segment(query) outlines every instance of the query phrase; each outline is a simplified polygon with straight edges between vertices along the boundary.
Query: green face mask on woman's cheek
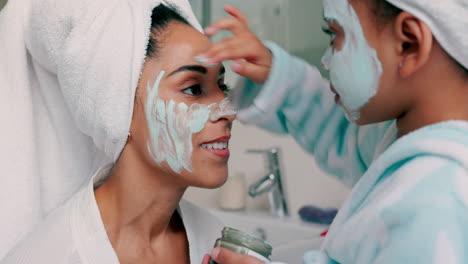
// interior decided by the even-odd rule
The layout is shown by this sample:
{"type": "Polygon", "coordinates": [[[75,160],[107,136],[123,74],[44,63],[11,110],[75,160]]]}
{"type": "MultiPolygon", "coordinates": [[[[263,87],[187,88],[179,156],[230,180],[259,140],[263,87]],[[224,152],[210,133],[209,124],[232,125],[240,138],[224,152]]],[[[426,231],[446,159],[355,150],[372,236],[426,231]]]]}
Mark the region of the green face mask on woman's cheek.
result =
{"type": "Polygon", "coordinates": [[[158,93],[160,82],[165,73],[162,70],[157,79],[152,87],[148,86],[148,97],[145,110],[150,134],[150,138],[148,142],[148,150],[153,159],[160,165],[165,160],[174,172],[180,173],[183,168],[188,171],[192,171],[192,164],[191,160],[193,150],[192,135],[201,131],[209,120],[214,121],[223,116],[232,115],[236,114],[234,108],[227,98],[217,103],[213,103],[209,105],[194,103],[189,106],[184,103],[177,103],[172,100],[166,102],[158,97],[158,93]]]}

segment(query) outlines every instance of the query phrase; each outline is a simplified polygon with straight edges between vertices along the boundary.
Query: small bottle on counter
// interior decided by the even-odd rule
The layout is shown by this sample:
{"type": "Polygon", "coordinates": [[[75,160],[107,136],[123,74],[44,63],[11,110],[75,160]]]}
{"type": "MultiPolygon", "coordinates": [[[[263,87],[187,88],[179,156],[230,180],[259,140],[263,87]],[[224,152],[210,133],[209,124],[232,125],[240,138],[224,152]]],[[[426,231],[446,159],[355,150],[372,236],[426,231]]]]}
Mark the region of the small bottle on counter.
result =
{"type": "Polygon", "coordinates": [[[232,175],[228,178],[226,183],[219,189],[219,195],[218,204],[219,208],[224,210],[237,211],[246,209],[247,187],[246,178],[243,173],[237,172],[232,175]]]}
{"type": "MultiPolygon", "coordinates": [[[[267,263],[271,263],[270,257],[272,253],[272,247],[263,240],[244,232],[228,227],[224,227],[222,231],[222,236],[216,240],[214,247],[222,247],[230,250],[239,254],[249,255],[257,258],[267,263]]],[[[210,264],[215,264],[217,263],[210,259],[210,264]]]]}

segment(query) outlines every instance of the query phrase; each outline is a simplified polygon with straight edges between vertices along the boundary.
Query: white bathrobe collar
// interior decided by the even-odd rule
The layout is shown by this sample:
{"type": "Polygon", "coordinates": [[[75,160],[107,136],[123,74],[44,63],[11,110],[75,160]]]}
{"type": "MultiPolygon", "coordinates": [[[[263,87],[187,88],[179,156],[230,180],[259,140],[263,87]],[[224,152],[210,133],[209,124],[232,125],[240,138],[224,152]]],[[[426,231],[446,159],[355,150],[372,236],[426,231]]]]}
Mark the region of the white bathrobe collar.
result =
{"type": "Polygon", "coordinates": [[[112,167],[109,164],[95,174],[88,185],[84,188],[75,196],[76,200],[72,204],[70,222],[72,235],[76,243],[77,250],[83,262],[91,264],[94,263],[119,263],[117,256],[111,245],[104,226],[94,194],[94,184],[106,176],[110,171],[112,167]]]}
{"type": "MultiPolygon", "coordinates": [[[[107,235],[94,194],[94,187],[106,177],[112,168],[112,165],[106,165],[95,174],[89,184],[74,196],[71,205],[71,213],[70,222],[72,235],[75,241],[78,253],[83,262],[87,264],[95,264],[120,263],[107,235]]],[[[221,231],[223,226],[220,221],[210,214],[204,209],[198,207],[182,199],[177,209],[182,219],[186,232],[189,245],[190,259],[191,263],[201,263],[204,254],[209,253],[214,244],[217,237],[221,235],[221,231]]]]}

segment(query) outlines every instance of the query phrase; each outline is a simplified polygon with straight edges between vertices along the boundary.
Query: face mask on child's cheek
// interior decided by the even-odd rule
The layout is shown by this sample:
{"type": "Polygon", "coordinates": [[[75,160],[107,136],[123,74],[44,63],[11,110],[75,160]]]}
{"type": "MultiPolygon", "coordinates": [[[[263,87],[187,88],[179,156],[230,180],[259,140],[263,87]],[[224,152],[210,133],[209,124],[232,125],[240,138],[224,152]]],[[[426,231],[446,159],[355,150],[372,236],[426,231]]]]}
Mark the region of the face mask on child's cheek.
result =
{"type": "Polygon", "coordinates": [[[159,98],[158,93],[160,82],[165,73],[163,70],[159,75],[153,87],[148,86],[147,90],[148,96],[145,108],[145,112],[148,124],[150,138],[148,141],[148,152],[158,165],[165,161],[174,172],[179,173],[184,169],[190,172],[192,171],[192,154],[193,150],[192,135],[201,131],[209,120],[215,121],[224,116],[237,114],[232,105],[226,98],[218,103],[207,105],[195,103],[189,106],[184,103],[177,103],[173,100],[165,101],[159,98]]]}
{"type": "Polygon", "coordinates": [[[344,34],[344,43],[341,50],[335,51],[333,47],[329,47],[322,59],[322,64],[330,73],[331,83],[340,96],[341,101],[344,108],[350,121],[356,121],[360,119],[360,110],[372,97],[376,95],[382,71],[382,66],[374,49],[370,47],[365,37],[357,15],[353,8],[348,2],[348,0],[323,0],[324,10],[324,15],[326,20],[335,22],[343,28],[344,34]]]}

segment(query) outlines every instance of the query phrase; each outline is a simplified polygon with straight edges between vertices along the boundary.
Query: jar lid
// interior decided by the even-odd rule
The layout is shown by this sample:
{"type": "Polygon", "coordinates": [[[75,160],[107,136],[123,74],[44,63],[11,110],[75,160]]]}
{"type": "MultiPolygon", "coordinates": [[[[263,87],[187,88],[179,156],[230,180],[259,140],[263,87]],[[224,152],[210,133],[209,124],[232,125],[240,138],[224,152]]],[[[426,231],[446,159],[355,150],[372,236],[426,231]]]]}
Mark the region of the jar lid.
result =
{"type": "Polygon", "coordinates": [[[228,227],[224,227],[222,231],[222,240],[246,247],[254,251],[267,258],[272,254],[272,246],[268,244],[261,239],[249,234],[233,228],[228,227]]]}

